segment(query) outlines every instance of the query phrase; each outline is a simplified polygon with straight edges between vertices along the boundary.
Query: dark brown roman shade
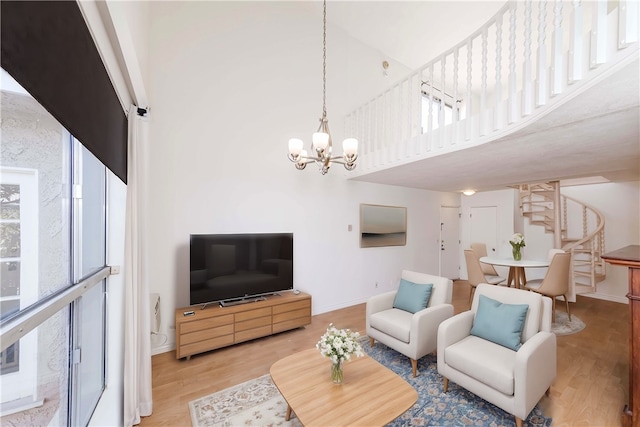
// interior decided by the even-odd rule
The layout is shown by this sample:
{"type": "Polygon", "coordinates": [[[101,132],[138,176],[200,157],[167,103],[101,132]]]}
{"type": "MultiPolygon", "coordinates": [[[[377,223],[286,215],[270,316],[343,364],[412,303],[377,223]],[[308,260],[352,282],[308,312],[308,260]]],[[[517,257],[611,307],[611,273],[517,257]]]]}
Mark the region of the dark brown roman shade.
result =
{"type": "Polygon", "coordinates": [[[1,20],[1,66],[73,135],[125,183],[127,174],[127,119],[76,1],[11,1],[1,0],[0,4],[1,20]]]}

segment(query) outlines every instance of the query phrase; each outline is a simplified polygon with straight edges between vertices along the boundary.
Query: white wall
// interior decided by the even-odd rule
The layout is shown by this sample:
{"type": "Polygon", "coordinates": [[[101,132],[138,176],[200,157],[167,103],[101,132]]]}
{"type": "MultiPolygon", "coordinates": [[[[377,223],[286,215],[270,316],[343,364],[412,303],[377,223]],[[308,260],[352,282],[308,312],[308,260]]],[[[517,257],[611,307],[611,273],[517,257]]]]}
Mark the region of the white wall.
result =
{"type": "MultiPolygon", "coordinates": [[[[310,164],[305,171],[298,171],[286,157],[288,139],[296,135],[308,141],[317,127],[322,110],[322,20],[310,15],[295,2],[160,2],[151,4],[150,68],[151,138],[149,201],[153,216],[149,218],[151,278],[150,289],[161,294],[163,323],[160,330],[170,338],[165,346],[154,345],[154,354],[174,347],[174,309],[189,304],[189,234],[196,233],[294,232],[294,286],[313,295],[313,314],[364,302],[372,294],[393,288],[403,267],[437,274],[437,238],[440,204],[457,204],[458,195],[348,181],[348,173],[338,164],[324,177],[310,164]],[[408,207],[408,239],[405,247],[359,249],[359,203],[370,203],[408,207]]],[[[378,93],[389,82],[381,74],[379,54],[331,27],[327,34],[327,110],[333,138],[338,145],[342,138],[342,115],[365,97],[378,93]]]]}

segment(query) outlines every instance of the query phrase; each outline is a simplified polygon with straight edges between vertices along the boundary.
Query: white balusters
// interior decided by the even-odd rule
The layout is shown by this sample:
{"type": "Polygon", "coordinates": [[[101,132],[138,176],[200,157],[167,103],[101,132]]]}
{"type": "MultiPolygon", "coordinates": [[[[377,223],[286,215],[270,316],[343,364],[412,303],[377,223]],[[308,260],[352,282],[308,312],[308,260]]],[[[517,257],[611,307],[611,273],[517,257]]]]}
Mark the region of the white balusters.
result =
{"type": "Polygon", "coordinates": [[[345,127],[361,141],[360,160],[356,173],[366,173],[412,159],[435,155],[451,147],[475,144],[490,140],[495,132],[520,126],[519,122],[540,110],[542,105],[556,103],[556,98],[549,100],[549,95],[559,96],[577,83],[588,78],[592,68],[605,61],[628,56],[637,49],[638,38],[639,4],[638,0],[619,0],[613,3],[602,0],[571,0],[566,9],[562,0],[519,0],[506,3],[487,23],[463,41],[355,110],[345,118],[345,127]],[[450,119],[439,113],[450,107],[452,108],[450,119]],[[607,24],[619,26],[607,32],[607,24]]]}
{"type": "Polygon", "coordinates": [[[569,84],[582,79],[583,65],[583,9],[581,0],[572,0],[573,14],[571,23],[570,42],[568,57],[568,76],[569,84]]]}
{"type": "Polygon", "coordinates": [[[524,43],[523,79],[523,107],[522,112],[523,116],[531,115],[533,104],[533,92],[532,61],[531,57],[532,55],[531,49],[532,35],[532,0],[526,0],[525,5],[524,26],[525,24],[524,43]]]}
{"type": "Polygon", "coordinates": [[[516,58],[516,15],[517,3],[513,2],[510,6],[509,11],[509,69],[508,96],[508,110],[507,119],[509,124],[513,123],[518,119],[517,100],[517,91],[516,58]]]}
{"type": "Polygon", "coordinates": [[[481,74],[481,82],[480,105],[480,135],[483,136],[486,134],[488,109],[487,104],[487,65],[488,57],[487,59],[488,43],[488,28],[484,27],[482,33],[481,74]]]}
{"type": "Polygon", "coordinates": [[[606,61],[606,47],[607,25],[607,0],[596,0],[595,7],[593,13],[593,21],[591,33],[590,67],[594,68],[606,61]]]}
{"type": "Polygon", "coordinates": [[[619,11],[619,23],[618,44],[618,48],[621,49],[626,47],[632,43],[638,42],[640,30],[638,21],[639,11],[639,4],[638,0],[620,0],[619,11]]]}
{"type": "Polygon", "coordinates": [[[562,0],[555,0],[554,15],[554,23],[551,65],[551,95],[559,95],[563,91],[564,81],[563,46],[563,30],[562,26],[563,18],[563,7],[562,0]]]}
{"type": "Polygon", "coordinates": [[[538,44],[537,67],[537,88],[536,92],[537,96],[536,101],[538,106],[546,104],[547,100],[548,86],[547,71],[546,40],[546,10],[547,4],[546,0],[542,0],[538,2],[539,8],[538,33],[538,44]]]}
{"type": "Polygon", "coordinates": [[[458,88],[458,79],[459,57],[459,47],[456,47],[454,51],[453,76],[453,88],[452,111],[452,122],[451,145],[455,144],[457,140],[459,116],[458,88]]]}
{"type": "Polygon", "coordinates": [[[494,113],[493,130],[497,130],[501,129],[503,125],[502,108],[502,83],[501,79],[502,75],[502,29],[503,16],[501,13],[496,20],[496,48],[495,71],[494,101],[493,106],[494,113]]]}
{"type": "Polygon", "coordinates": [[[467,90],[465,102],[465,124],[466,122],[465,131],[465,140],[469,141],[472,137],[472,117],[473,117],[471,109],[472,105],[472,76],[473,78],[472,69],[472,55],[473,39],[469,38],[467,41],[467,90]]]}

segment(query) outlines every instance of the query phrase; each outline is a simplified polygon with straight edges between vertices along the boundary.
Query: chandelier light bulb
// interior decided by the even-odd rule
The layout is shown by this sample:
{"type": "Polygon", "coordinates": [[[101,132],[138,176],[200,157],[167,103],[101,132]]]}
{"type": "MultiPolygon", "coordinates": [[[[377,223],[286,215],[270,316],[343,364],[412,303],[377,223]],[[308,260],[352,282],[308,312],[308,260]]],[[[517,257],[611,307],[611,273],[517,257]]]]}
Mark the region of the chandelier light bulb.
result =
{"type": "Polygon", "coordinates": [[[345,156],[353,156],[357,154],[358,142],[359,141],[355,138],[346,138],[343,142],[343,152],[345,156]]]}
{"type": "Polygon", "coordinates": [[[289,152],[292,156],[296,157],[301,153],[303,146],[303,142],[301,139],[295,138],[291,138],[289,141],[289,152]]]}
{"type": "Polygon", "coordinates": [[[314,132],[312,138],[313,146],[316,150],[317,149],[325,150],[328,145],[329,141],[329,134],[322,132],[314,132]]]}

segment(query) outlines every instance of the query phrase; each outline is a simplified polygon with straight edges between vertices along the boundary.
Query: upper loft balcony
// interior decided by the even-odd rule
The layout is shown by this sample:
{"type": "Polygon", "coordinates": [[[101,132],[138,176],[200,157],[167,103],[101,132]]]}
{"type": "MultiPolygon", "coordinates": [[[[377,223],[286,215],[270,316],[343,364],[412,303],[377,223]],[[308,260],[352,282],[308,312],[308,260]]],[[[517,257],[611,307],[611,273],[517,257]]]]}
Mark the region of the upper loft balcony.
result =
{"type": "Polygon", "coordinates": [[[355,180],[442,191],[483,190],[499,189],[525,182],[578,179],[598,176],[610,181],[640,180],[639,6],[637,1],[551,2],[508,2],[486,23],[460,43],[447,50],[348,115],[345,122],[345,133],[360,140],[358,167],[348,176],[355,180]]]}

